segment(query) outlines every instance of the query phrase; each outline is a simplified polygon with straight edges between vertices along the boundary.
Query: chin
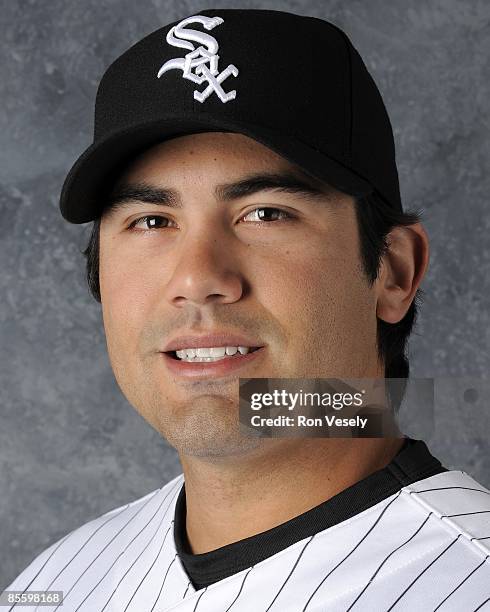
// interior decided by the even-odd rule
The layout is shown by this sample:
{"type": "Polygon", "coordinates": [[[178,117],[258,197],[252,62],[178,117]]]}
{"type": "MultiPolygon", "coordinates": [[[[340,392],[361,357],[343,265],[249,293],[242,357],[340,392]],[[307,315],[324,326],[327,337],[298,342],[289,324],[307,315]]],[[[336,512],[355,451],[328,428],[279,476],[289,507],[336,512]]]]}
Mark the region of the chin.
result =
{"type": "Polygon", "coordinates": [[[158,431],[179,454],[200,457],[221,457],[245,454],[258,447],[261,441],[258,437],[248,437],[242,434],[240,427],[236,402],[230,400],[216,401],[216,397],[212,398],[205,398],[201,397],[188,404],[176,408],[170,413],[160,414],[158,420],[158,431]]]}
{"type": "Polygon", "coordinates": [[[183,443],[171,444],[176,450],[180,456],[214,459],[245,456],[257,449],[262,443],[260,439],[256,438],[250,438],[232,439],[224,440],[221,438],[213,444],[208,441],[198,440],[187,440],[183,443]]]}

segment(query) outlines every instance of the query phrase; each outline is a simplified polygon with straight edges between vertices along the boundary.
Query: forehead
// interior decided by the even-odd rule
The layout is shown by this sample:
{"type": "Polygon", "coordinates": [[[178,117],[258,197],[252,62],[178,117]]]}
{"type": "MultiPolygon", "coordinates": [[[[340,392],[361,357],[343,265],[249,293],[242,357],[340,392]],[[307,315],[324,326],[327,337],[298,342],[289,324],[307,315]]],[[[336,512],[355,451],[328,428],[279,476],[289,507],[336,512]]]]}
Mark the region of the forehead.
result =
{"type": "Polygon", "coordinates": [[[238,174],[264,170],[270,171],[285,171],[306,178],[311,182],[321,183],[297,166],[259,142],[242,134],[230,132],[204,132],[176,137],[157,144],[149,148],[131,160],[122,171],[120,178],[125,181],[131,181],[151,178],[165,170],[168,178],[168,172],[174,171],[192,175],[196,173],[203,175],[210,172],[238,174]]]}

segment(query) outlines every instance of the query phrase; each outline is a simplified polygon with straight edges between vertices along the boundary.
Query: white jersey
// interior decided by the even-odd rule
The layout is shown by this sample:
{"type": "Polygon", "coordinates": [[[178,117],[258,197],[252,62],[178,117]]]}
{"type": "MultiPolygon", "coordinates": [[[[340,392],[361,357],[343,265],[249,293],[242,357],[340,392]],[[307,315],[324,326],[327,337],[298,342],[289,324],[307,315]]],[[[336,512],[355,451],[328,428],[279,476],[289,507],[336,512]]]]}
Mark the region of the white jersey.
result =
{"type": "MultiPolygon", "coordinates": [[[[9,590],[58,590],[64,593],[64,605],[39,607],[41,612],[209,612],[337,612],[440,611],[469,612],[490,609],[490,492],[463,471],[446,471],[414,483],[351,518],[319,532],[288,547],[251,567],[196,591],[177,554],[173,533],[175,501],[183,483],[182,474],[162,487],[131,503],[117,508],[74,530],[42,552],[9,586],[9,590]]],[[[5,610],[33,612],[39,608],[16,605],[5,610]]]]}

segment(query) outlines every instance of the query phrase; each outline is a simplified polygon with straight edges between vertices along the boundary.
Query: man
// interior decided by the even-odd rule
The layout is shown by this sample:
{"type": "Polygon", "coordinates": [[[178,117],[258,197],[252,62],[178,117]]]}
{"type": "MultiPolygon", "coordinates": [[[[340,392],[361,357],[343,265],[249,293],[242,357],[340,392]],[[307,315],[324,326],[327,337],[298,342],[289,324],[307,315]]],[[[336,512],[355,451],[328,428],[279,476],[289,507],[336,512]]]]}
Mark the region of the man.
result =
{"type": "Polygon", "coordinates": [[[76,162],[65,182],[61,198],[61,214],[72,223],[96,222],[87,254],[90,286],[101,302],[109,355],[117,382],[132,405],[179,453],[184,473],[155,491],[95,519],[70,533],[37,556],[8,589],[19,591],[63,591],[63,610],[185,611],[466,610],[489,609],[490,492],[463,472],[446,470],[421,441],[399,438],[270,438],[243,436],[238,423],[237,378],[375,378],[409,376],[403,346],[414,319],[414,301],[428,264],[428,238],[416,216],[402,212],[391,126],[377,88],[345,34],[328,22],[275,11],[207,10],[150,34],[117,59],[104,75],[97,96],[94,144],[76,162]],[[384,224],[390,236],[386,245],[366,229],[384,224]],[[372,246],[381,255],[379,269],[370,277],[372,246]]]}

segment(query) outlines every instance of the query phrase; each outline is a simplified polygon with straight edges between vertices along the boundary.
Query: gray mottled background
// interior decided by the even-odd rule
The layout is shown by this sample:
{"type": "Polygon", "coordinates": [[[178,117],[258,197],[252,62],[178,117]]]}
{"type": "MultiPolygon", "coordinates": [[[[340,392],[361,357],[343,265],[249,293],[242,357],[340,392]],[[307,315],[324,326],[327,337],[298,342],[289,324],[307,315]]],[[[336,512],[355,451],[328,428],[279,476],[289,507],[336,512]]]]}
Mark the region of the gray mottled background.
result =
{"type": "MultiPolygon", "coordinates": [[[[177,455],[129,405],[114,381],[106,352],[100,307],[87,293],[81,249],[85,246],[91,225],[69,225],[57,210],[60,186],[71,164],[91,140],[93,105],[98,80],[109,63],[129,46],[163,24],[213,6],[196,1],[65,0],[1,0],[0,214],[1,301],[0,310],[0,401],[2,421],[0,431],[0,591],[37,555],[66,532],[111,509],[156,489],[180,471],[177,455]]],[[[488,405],[478,381],[487,378],[489,367],[490,260],[489,167],[489,2],[472,0],[408,1],[312,0],[308,1],[230,2],[220,0],[218,7],[275,8],[327,18],[345,30],[365,60],[381,90],[394,127],[404,207],[422,207],[431,244],[431,264],[422,286],[426,295],[410,351],[413,376],[448,377],[454,385],[441,396],[431,449],[449,467],[463,468],[486,485],[490,486],[489,426],[483,417],[488,405]],[[458,377],[475,378],[476,393],[462,398],[458,377]]]]}

